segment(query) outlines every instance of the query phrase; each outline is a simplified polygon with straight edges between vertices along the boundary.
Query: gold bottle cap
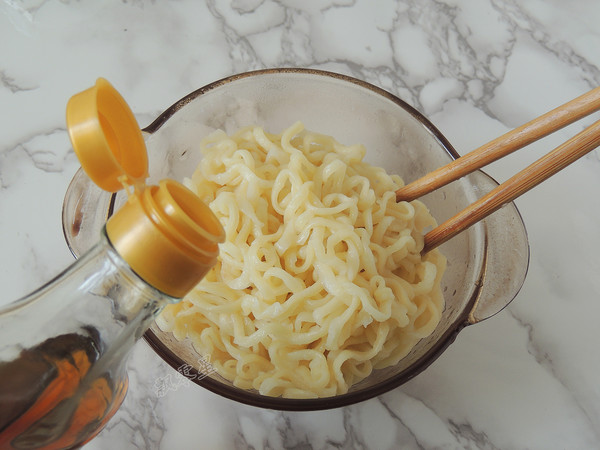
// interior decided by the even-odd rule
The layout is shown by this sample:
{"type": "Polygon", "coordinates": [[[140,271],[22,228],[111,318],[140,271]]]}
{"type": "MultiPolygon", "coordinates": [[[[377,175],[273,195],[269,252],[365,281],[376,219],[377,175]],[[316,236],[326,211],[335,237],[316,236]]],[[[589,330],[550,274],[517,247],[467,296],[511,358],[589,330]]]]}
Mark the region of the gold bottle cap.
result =
{"type": "Polygon", "coordinates": [[[193,192],[174,180],[163,180],[156,186],[144,185],[148,174],[148,157],[141,131],[133,114],[125,101],[109,82],[98,78],[96,85],[72,97],[67,104],[67,126],[72,144],[85,172],[102,189],[113,193],[125,187],[129,199],[106,223],[107,236],[116,250],[135,272],[150,285],[172,297],[181,298],[198,283],[216,262],[219,243],[224,241],[224,230],[213,212],[193,192]]]}

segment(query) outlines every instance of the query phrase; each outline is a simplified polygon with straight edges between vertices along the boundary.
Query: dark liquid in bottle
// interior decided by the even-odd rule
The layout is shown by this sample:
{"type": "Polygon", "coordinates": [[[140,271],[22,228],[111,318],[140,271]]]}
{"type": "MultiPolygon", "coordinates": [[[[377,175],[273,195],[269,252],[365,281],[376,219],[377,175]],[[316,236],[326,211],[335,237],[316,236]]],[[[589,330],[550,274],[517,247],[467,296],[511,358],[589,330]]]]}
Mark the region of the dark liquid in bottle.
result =
{"type": "Polygon", "coordinates": [[[126,376],[117,380],[109,373],[97,374],[93,367],[100,356],[99,339],[96,330],[86,330],[87,334],[72,333],[51,338],[32,348],[22,350],[17,358],[9,362],[0,361],[0,449],[50,449],[77,448],[93,438],[114,414],[124,399],[128,385],[126,376]]]}

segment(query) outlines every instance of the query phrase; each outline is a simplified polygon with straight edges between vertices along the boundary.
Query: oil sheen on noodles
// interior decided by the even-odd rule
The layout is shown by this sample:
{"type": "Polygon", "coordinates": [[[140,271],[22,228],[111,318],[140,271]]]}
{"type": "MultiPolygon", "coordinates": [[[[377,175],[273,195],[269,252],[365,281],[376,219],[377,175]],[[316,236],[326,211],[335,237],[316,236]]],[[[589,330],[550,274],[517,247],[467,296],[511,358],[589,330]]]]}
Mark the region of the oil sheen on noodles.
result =
{"type": "Polygon", "coordinates": [[[326,397],[343,393],[376,369],[398,363],[420,339],[429,335],[439,323],[444,304],[440,284],[446,261],[437,250],[421,256],[424,229],[435,224],[426,207],[419,201],[395,203],[395,191],[404,184],[400,178],[362,161],[366,151],[362,145],[343,146],[330,137],[305,131],[302,123],[297,123],[275,136],[258,127],[243,128],[230,137],[219,130],[200,143],[203,159],[187,185],[209,204],[225,228],[227,239],[221,246],[219,262],[191,294],[178,304],[169,305],[159,318],[159,326],[179,339],[190,338],[198,352],[208,358],[217,372],[241,388],[258,390],[262,395],[296,398],[326,397]]]}

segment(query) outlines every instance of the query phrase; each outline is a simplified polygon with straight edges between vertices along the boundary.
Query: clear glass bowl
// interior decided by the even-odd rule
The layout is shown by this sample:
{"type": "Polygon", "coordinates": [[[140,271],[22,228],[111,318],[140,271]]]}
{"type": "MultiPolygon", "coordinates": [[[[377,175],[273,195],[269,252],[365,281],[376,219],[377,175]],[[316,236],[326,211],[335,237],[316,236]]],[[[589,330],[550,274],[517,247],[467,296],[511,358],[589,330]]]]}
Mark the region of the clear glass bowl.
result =
{"type": "MultiPolygon", "coordinates": [[[[195,149],[202,138],[215,129],[222,129],[229,133],[247,125],[259,125],[276,134],[299,119],[311,130],[332,136],[344,144],[363,143],[367,149],[367,161],[402,176],[407,183],[459,156],[442,134],[419,112],[390,93],[362,81],[334,73],[302,69],[273,69],[240,74],[217,81],[189,94],[169,108],[144,130],[150,161],[150,181],[154,182],[167,177],[179,180],[191,175],[200,159],[195,149]]],[[[523,222],[515,205],[511,203],[443,245],[441,249],[448,259],[448,267],[442,282],[446,303],[441,322],[432,335],[418,343],[411,353],[394,366],[376,371],[342,395],[317,399],[288,399],[263,396],[254,391],[242,390],[210,371],[188,341],[179,342],[169,333],[164,333],[155,324],[145,335],[146,340],[165,361],[175,368],[193,367],[189,374],[195,383],[223,396],[247,404],[279,410],[316,410],[345,406],[379,395],[400,385],[421,372],[441,354],[465,326],[477,323],[493,315],[510,303],[524,283],[529,261],[529,247],[523,222]]],[[[66,241],[76,257],[86,251],[98,238],[100,230],[112,212],[123,200],[124,194],[111,195],[99,190],[80,169],[66,192],[63,210],[63,224],[66,241]]],[[[477,172],[422,198],[438,222],[445,220],[495,187],[498,183],[482,172],[477,172]]]]}

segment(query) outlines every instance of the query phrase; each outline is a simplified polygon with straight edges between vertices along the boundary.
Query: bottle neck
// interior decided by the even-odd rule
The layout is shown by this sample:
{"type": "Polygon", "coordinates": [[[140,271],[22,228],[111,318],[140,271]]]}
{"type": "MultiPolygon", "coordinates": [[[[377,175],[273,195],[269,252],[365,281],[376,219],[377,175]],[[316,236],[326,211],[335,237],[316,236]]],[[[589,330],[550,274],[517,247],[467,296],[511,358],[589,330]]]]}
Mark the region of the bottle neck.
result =
{"type": "MultiPolygon", "coordinates": [[[[181,299],[169,296],[150,285],[139,276],[120,255],[114,247],[106,233],[106,229],[103,229],[100,240],[96,247],[96,254],[92,253],[85,267],[89,270],[90,287],[93,287],[93,297],[99,301],[98,309],[107,316],[106,306],[110,306],[110,315],[112,319],[113,338],[118,347],[128,348],[143,335],[154,319],[167,304],[177,302],[181,299]]],[[[110,337],[106,336],[104,340],[108,341],[110,337]]]]}

